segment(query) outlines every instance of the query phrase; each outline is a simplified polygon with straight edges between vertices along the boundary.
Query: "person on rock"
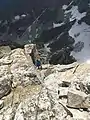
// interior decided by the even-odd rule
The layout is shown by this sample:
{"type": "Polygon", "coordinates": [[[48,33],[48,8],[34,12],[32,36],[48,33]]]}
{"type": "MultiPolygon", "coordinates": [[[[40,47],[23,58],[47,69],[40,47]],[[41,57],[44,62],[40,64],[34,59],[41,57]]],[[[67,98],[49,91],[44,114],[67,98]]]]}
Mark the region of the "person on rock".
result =
{"type": "Polygon", "coordinates": [[[42,69],[41,60],[40,59],[40,55],[38,53],[36,56],[35,65],[38,69],[42,69]]]}
{"type": "Polygon", "coordinates": [[[36,59],[35,65],[38,69],[42,69],[42,67],[40,59],[36,59]]]}

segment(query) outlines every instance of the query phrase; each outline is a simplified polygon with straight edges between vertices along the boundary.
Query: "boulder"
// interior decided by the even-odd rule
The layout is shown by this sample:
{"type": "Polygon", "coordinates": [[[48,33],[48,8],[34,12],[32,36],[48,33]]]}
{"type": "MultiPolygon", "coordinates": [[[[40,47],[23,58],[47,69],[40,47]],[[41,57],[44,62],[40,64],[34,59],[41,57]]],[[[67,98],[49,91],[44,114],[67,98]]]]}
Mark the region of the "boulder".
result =
{"type": "Polygon", "coordinates": [[[73,108],[90,108],[90,102],[89,104],[90,96],[88,96],[83,92],[75,90],[70,90],[72,91],[68,91],[68,97],[67,102],[67,106],[73,108]]]}

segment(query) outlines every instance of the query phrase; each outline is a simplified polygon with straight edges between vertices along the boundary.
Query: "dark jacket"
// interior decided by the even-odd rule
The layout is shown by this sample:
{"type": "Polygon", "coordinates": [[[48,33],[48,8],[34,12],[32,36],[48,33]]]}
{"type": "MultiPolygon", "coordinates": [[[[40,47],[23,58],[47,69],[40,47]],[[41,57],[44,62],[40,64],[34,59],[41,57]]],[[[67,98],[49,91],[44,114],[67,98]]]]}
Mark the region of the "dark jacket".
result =
{"type": "Polygon", "coordinates": [[[35,66],[36,65],[37,67],[41,66],[41,61],[40,60],[36,60],[35,66]]]}

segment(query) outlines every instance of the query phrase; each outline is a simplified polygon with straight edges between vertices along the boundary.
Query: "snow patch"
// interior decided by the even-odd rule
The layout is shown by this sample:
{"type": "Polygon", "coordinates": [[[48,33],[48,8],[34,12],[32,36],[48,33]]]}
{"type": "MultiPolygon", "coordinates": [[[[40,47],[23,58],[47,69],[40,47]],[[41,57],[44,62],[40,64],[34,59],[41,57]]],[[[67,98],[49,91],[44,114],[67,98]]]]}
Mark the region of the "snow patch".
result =
{"type": "Polygon", "coordinates": [[[15,20],[19,20],[20,18],[20,16],[18,14],[16,17],[15,15],[15,20]]]}
{"type": "Polygon", "coordinates": [[[86,12],[80,13],[78,10],[78,6],[71,6],[73,7],[69,10],[64,12],[66,13],[65,14],[72,12],[71,13],[72,18],[71,16],[70,21],[73,21],[75,19],[79,20],[85,16],[86,16],[86,12]]]}
{"type": "Polygon", "coordinates": [[[54,23],[53,24],[53,28],[59,27],[63,25],[65,24],[63,23],[56,23],[58,24],[54,23]]]}
{"type": "Polygon", "coordinates": [[[72,55],[77,59],[75,60],[80,61],[89,63],[90,61],[90,26],[83,22],[80,26],[77,22],[76,22],[69,31],[69,35],[75,39],[75,44],[74,45],[79,42],[80,42],[80,41],[84,43],[84,47],[80,52],[76,52],[74,51],[70,54],[72,55]],[[80,33],[80,35],[76,37],[75,38],[75,34],[77,34],[80,33]]]}
{"type": "Polygon", "coordinates": [[[48,52],[50,52],[50,47],[48,47],[49,43],[45,44],[44,43],[45,50],[48,52]]]}
{"type": "Polygon", "coordinates": [[[22,14],[21,17],[24,18],[27,16],[24,14],[22,14]]]}
{"type": "Polygon", "coordinates": [[[67,5],[63,5],[62,8],[64,10],[66,10],[68,6],[67,5]]]}

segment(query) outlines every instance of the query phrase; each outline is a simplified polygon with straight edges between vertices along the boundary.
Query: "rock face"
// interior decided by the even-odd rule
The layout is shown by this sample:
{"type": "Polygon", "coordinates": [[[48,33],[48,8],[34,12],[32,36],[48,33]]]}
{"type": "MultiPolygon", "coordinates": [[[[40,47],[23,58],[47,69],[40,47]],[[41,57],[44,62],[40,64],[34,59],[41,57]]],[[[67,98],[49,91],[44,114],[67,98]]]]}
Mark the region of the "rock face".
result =
{"type": "MultiPolygon", "coordinates": [[[[19,105],[15,115],[15,119],[13,120],[25,119],[36,120],[34,119],[40,120],[44,119],[46,120],[55,119],[60,120],[58,119],[67,120],[77,120],[81,119],[84,120],[88,120],[90,116],[88,112],[84,110],[86,108],[88,109],[90,106],[89,99],[89,95],[88,95],[80,88],[79,90],[75,90],[78,88],[74,86],[75,82],[77,82],[76,75],[82,76],[82,73],[84,70],[85,67],[88,71],[90,66],[89,66],[86,63],[82,65],[82,63],[79,67],[77,62],[73,64],[65,66],[56,65],[56,66],[49,65],[48,67],[43,66],[42,68],[44,69],[42,71],[43,73],[44,71],[45,75],[48,68],[50,72],[51,71],[44,80],[41,85],[42,86],[40,91],[38,95],[34,95],[23,102],[19,105]],[[78,73],[78,70],[82,69],[81,73],[78,73]],[[80,111],[78,110],[82,108],[83,108],[83,111],[80,111]],[[70,108],[68,107],[72,107],[72,109],[70,108]],[[87,67],[88,66],[88,69],[87,67]],[[79,109],[76,109],[77,108],[79,109]]],[[[78,80],[78,82],[83,82],[85,79],[80,80],[82,81],[78,80]]],[[[84,72],[84,76],[86,73],[84,72]]],[[[78,83],[77,84],[78,86],[78,83]]]]}
{"type": "Polygon", "coordinates": [[[57,120],[55,119],[59,120],[61,117],[63,120],[66,115],[67,117],[67,114],[63,107],[63,106],[58,103],[55,102],[57,101],[54,101],[51,95],[49,96],[48,90],[47,90],[44,88],[43,88],[40,94],[40,96],[34,96],[30,99],[20,104],[18,108],[16,113],[15,118],[14,120],[20,120],[22,117],[22,120],[26,119],[27,120],[27,119],[32,120],[36,120],[34,119],[40,120],[44,119],[48,120],[53,119],[57,120]],[[21,112],[21,108],[23,109],[21,112]]]}
{"type": "Polygon", "coordinates": [[[70,48],[68,46],[67,48],[63,48],[60,50],[52,54],[50,58],[48,59],[50,59],[49,62],[51,64],[57,64],[55,65],[60,64],[68,64],[72,63],[76,61],[74,57],[70,55],[70,48]]]}
{"type": "Polygon", "coordinates": [[[25,50],[23,49],[18,49],[20,48],[10,51],[11,50],[7,51],[6,47],[3,47],[3,50],[1,51],[5,51],[5,49],[6,49],[6,55],[5,52],[4,53],[3,57],[0,60],[0,98],[1,98],[6,95],[11,91],[11,87],[13,86],[14,87],[17,85],[21,85],[34,84],[32,83],[36,84],[36,83],[38,84],[39,83],[38,79],[39,79],[37,76],[37,71],[36,73],[35,67],[33,63],[32,59],[30,55],[31,53],[33,54],[33,56],[35,56],[34,53],[36,52],[33,53],[32,53],[33,50],[36,51],[35,50],[34,45],[31,45],[31,48],[29,44],[28,46],[29,46],[28,50],[29,50],[28,54],[26,50],[27,47],[25,45],[25,50]]]}
{"type": "Polygon", "coordinates": [[[32,12],[28,14],[15,16],[15,18],[10,18],[10,20],[0,21],[0,45],[10,45],[8,46],[4,46],[0,47],[0,120],[90,120],[90,63],[89,59],[90,53],[88,49],[90,49],[89,31],[90,19],[90,4],[90,0],[84,0],[86,1],[78,0],[73,0],[68,6],[56,7],[47,9],[46,7],[41,10],[36,12],[33,9],[32,12]],[[39,53],[38,52],[35,45],[31,44],[25,45],[25,44],[33,42],[39,44],[46,47],[38,50],[43,56],[48,54],[49,58],[48,61],[52,64],[58,64],[56,65],[42,65],[42,70],[37,70],[35,66],[35,60],[39,53]],[[73,55],[78,61],[79,57],[83,58],[88,62],[82,63],[72,63],[76,60],[71,56],[73,55]],[[11,48],[18,48],[11,51],[11,48]],[[68,65],[59,65],[61,64],[70,64],[68,65]],[[41,50],[43,49],[47,49],[47,51],[41,50]],[[46,54],[42,52],[46,52],[46,54]]]}
{"type": "Polygon", "coordinates": [[[30,44],[32,45],[26,45],[23,50],[19,48],[11,51],[8,57],[8,54],[3,61],[3,56],[0,60],[3,64],[0,67],[1,67],[0,78],[1,83],[0,92],[0,100],[1,98],[0,105],[0,120],[25,120],[23,119],[30,120],[60,120],[81,120],[79,119],[85,120],[89,120],[90,116],[89,110],[90,106],[90,97],[89,82],[90,73],[89,75],[90,69],[90,65],[86,63],[78,64],[80,63],[75,63],[67,65],[42,65],[42,70],[36,70],[32,61],[30,54],[31,54],[34,48],[35,51],[35,45],[30,44]]]}

